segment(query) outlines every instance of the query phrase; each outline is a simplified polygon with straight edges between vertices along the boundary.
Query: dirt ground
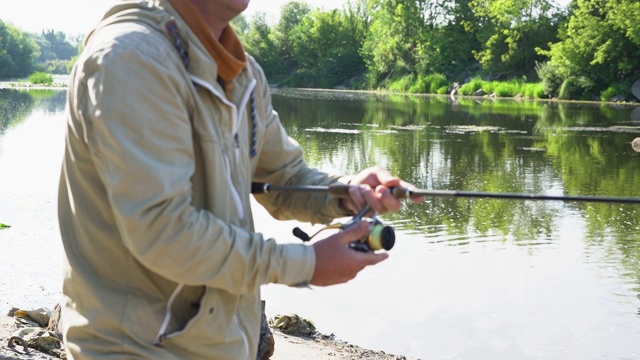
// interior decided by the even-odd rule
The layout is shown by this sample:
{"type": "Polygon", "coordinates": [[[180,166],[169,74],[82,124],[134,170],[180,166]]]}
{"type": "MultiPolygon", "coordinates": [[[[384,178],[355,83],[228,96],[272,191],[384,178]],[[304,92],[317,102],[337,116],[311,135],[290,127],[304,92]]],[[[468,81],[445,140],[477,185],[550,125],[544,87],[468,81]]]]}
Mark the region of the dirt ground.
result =
{"type": "MultiPolygon", "coordinates": [[[[300,337],[287,335],[277,330],[273,330],[275,342],[275,348],[274,355],[269,359],[276,360],[323,360],[327,359],[340,360],[406,360],[406,357],[393,355],[378,351],[373,351],[361,348],[336,339],[329,335],[317,334],[312,337],[300,337]]],[[[2,315],[0,319],[0,360],[54,360],[58,358],[43,353],[33,349],[29,349],[30,354],[25,354],[22,346],[18,345],[9,348],[8,343],[12,333],[17,329],[13,318],[2,315]]]]}

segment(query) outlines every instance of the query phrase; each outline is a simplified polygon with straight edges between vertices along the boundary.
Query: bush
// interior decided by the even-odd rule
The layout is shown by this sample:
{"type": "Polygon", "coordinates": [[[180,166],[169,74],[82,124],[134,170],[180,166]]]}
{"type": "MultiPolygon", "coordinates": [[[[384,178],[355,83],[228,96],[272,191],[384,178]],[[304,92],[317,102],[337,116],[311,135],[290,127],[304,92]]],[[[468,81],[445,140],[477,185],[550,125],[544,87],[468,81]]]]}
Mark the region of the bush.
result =
{"type": "Polygon", "coordinates": [[[560,87],[558,94],[558,98],[562,100],[569,100],[573,99],[590,100],[593,83],[588,79],[584,77],[570,77],[565,79],[560,87]]]}
{"type": "Polygon", "coordinates": [[[600,100],[605,102],[610,101],[614,97],[618,95],[625,95],[627,98],[630,94],[630,89],[631,85],[626,83],[615,84],[610,86],[603,91],[600,96],[600,100]]]}
{"type": "Polygon", "coordinates": [[[425,81],[428,85],[427,89],[429,93],[438,93],[439,89],[443,87],[448,88],[449,83],[447,79],[444,75],[436,73],[435,74],[431,74],[427,76],[426,75],[425,81]]]}
{"type": "Polygon", "coordinates": [[[418,76],[416,80],[409,88],[408,92],[411,93],[428,93],[428,85],[425,78],[426,77],[418,76]]]}
{"type": "Polygon", "coordinates": [[[502,85],[502,83],[497,81],[483,81],[480,88],[487,94],[492,94],[496,93],[496,89],[497,87],[502,85]]]}
{"type": "Polygon", "coordinates": [[[536,63],[536,72],[538,76],[542,82],[543,88],[543,92],[550,96],[554,96],[558,94],[560,88],[564,81],[565,77],[561,74],[558,66],[550,64],[548,61],[544,63],[536,63]]]}
{"type": "Polygon", "coordinates": [[[447,85],[448,86],[443,86],[439,88],[436,90],[436,94],[441,94],[439,95],[448,94],[449,92],[449,86],[447,85]]]}
{"type": "Polygon", "coordinates": [[[616,87],[609,87],[603,91],[600,96],[600,100],[603,101],[608,101],[613,97],[619,94],[615,88],[616,87]]]}
{"type": "Polygon", "coordinates": [[[547,97],[547,94],[545,92],[543,83],[528,83],[530,84],[525,84],[524,89],[523,87],[522,93],[525,97],[532,98],[542,99],[547,97]]]}
{"type": "Polygon", "coordinates": [[[482,89],[483,81],[479,78],[474,78],[468,83],[464,84],[460,87],[458,91],[463,95],[473,95],[477,90],[482,89]]]}
{"type": "Polygon", "coordinates": [[[408,74],[394,81],[389,84],[389,90],[393,92],[407,92],[411,87],[416,77],[412,74],[408,74]]]}
{"type": "Polygon", "coordinates": [[[31,74],[28,79],[32,84],[49,86],[53,84],[53,77],[49,74],[42,72],[36,72],[32,74],[31,74]]]}
{"type": "Polygon", "coordinates": [[[498,84],[492,92],[496,94],[496,96],[501,97],[514,97],[518,94],[520,89],[520,85],[516,83],[512,82],[504,82],[506,83],[502,83],[498,84]]]}

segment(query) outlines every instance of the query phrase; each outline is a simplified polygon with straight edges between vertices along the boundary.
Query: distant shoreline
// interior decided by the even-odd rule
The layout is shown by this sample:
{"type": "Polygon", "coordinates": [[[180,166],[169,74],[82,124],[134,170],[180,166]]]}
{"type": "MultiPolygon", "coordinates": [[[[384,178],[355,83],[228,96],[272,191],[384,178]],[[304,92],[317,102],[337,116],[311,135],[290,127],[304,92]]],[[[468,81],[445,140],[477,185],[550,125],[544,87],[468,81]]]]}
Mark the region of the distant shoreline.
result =
{"type": "Polygon", "coordinates": [[[15,81],[0,81],[0,89],[30,90],[67,90],[69,86],[65,83],[54,83],[51,85],[45,85],[33,84],[29,82],[15,81]]]}
{"type": "MultiPolygon", "coordinates": [[[[380,94],[404,95],[419,96],[437,96],[458,98],[462,99],[467,98],[479,98],[491,100],[510,100],[517,101],[524,100],[548,102],[573,103],[576,104],[582,103],[587,104],[603,104],[619,106],[623,106],[640,107],[640,101],[632,101],[618,102],[590,100],[561,100],[554,98],[547,99],[529,98],[499,97],[492,97],[488,95],[479,96],[469,95],[462,95],[458,94],[454,95],[426,94],[393,92],[386,90],[367,90],[345,89],[304,88],[299,88],[273,87],[276,89],[287,89],[309,91],[324,91],[347,92],[373,93],[380,94]]],[[[31,90],[67,90],[68,86],[67,82],[69,75],[57,75],[61,79],[66,79],[62,82],[58,81],[48,86],[44,85],[32,84],[27,81],[5,80],[0,80],[0,89],[31,90]]]]}

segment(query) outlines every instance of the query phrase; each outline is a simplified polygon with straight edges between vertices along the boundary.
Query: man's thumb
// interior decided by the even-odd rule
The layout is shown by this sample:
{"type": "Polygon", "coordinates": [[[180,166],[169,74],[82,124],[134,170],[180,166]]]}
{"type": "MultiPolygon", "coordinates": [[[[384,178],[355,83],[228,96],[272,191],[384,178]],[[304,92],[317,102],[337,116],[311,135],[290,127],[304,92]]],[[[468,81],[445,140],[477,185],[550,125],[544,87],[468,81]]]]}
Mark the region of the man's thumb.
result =
{"type": "Polygon", "coordinates": [[[343,231],[342,230],[341,242],[346,245],[351,242],[359,239],[367,235],[369,231],[369,225],[367,221],[361,220],[356,224],[351,226],[343,231]]]}

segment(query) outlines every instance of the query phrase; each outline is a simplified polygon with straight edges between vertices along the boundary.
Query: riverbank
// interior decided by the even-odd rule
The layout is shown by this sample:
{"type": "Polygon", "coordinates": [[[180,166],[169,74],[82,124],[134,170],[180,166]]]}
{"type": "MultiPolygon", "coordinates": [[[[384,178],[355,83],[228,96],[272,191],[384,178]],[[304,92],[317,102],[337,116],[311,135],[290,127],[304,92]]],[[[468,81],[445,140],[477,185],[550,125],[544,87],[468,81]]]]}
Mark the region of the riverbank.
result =
{"type": "Polygon", "coordinates": [[[28,90],[67,90],[68,86],[65,82],[55,82],[51,85],[33,84],[27,81],[0,81],[0,89],[28,90]]]}
{"type": "MultiPolygon", "coordinates": [[[[456,92],[447,94],[417,93],[394,91],[389,89],[369,90],[342,88],[325,89],[323,88],[301,88],[298,90],[325,92],[338,92],[369,93],[395,95],[426,96],[434,96],[447,97],[453,100],[466,98],[477,99],[522,101],[524,100],[546,102],[557,102],[579,104],[595,104],[617,106],[627,106],[640,108],[640,100],[634,99],[626,101],[620,99],[607,101],[601,100],[578,100],[550,98],[524,97],[517,94],[514,96],[498,96],[494,93],[479,92],[472,94],[464,94],[460,92],[456,92]]],[[[32,84],[28,80],[18,81],[14,80],[0,81],[0,89],[29,90],[67,90],[68,86],[69,75],[55,75],[53,84],[49,86],[32,84]]],[[[293,88],[273,86],[272,91],[295,89],[293,88]]],[[[634,90],[640,94],[640,88],[634,90]]]]}
{"type": "MultiPolygon", "coordinates": [[[[311,336],[305,337],[288,335],[278,330],[272,329],[275,342],[274,353],[270,360],[322,360],[330,358],[336,360],[354,360],[358,359],[377,360],[406,360],[406,356],[398,356],[379,351],[374,351],[362,348],[337,339],[333,336],[317,333],[311,336]]],[[[2,315],[0,319],[0,359],[7,360],[55,360],[60,358],[31,349],[26,354],[22,345],[9,346],[9,340],[17,328],[13,317],[2,315]]]]}
{"type": "MultiPolygon", "coordinates": [[[[474,99],[503,100],[524,101],[522,100],[552,102],[595,104],[618,106],[626,106],[640,108],[640,100],[636,99],[631,96],[628,101],[619,97],[608,100],[578,100],[549,98],[530,96],[523,96],[518,92],[506,95],[499,95],[495,92],[490,93],[483,90],[470,93],[467,91],[452,91],[445,94],[423,93],[414,93],[407,91],[395,91],[390,89],[368,90],[361,90],[345,88],[321,89],[323,88],[301,88],[301,90],[310,91],[325,91],[348,92],[371,93],[397,95],[432,96],[439,96],[451,98],[452,100],[468,98],[474,99]]],[[[0,81],[0,89],[29,90],[67,90],[69,78],[69,75],[53,75],[54,83],[48,86],[33,84],[26,80],[8,80],[0,81]]],[[[634,94],[640,95],[640,86],[634,90],[634,94]]],[[[282,87],[274,86],[273,89],[289,89],[286,87],[282,87]]],[[[494,83],[491,88],[496,86],[494,83]]]]}

